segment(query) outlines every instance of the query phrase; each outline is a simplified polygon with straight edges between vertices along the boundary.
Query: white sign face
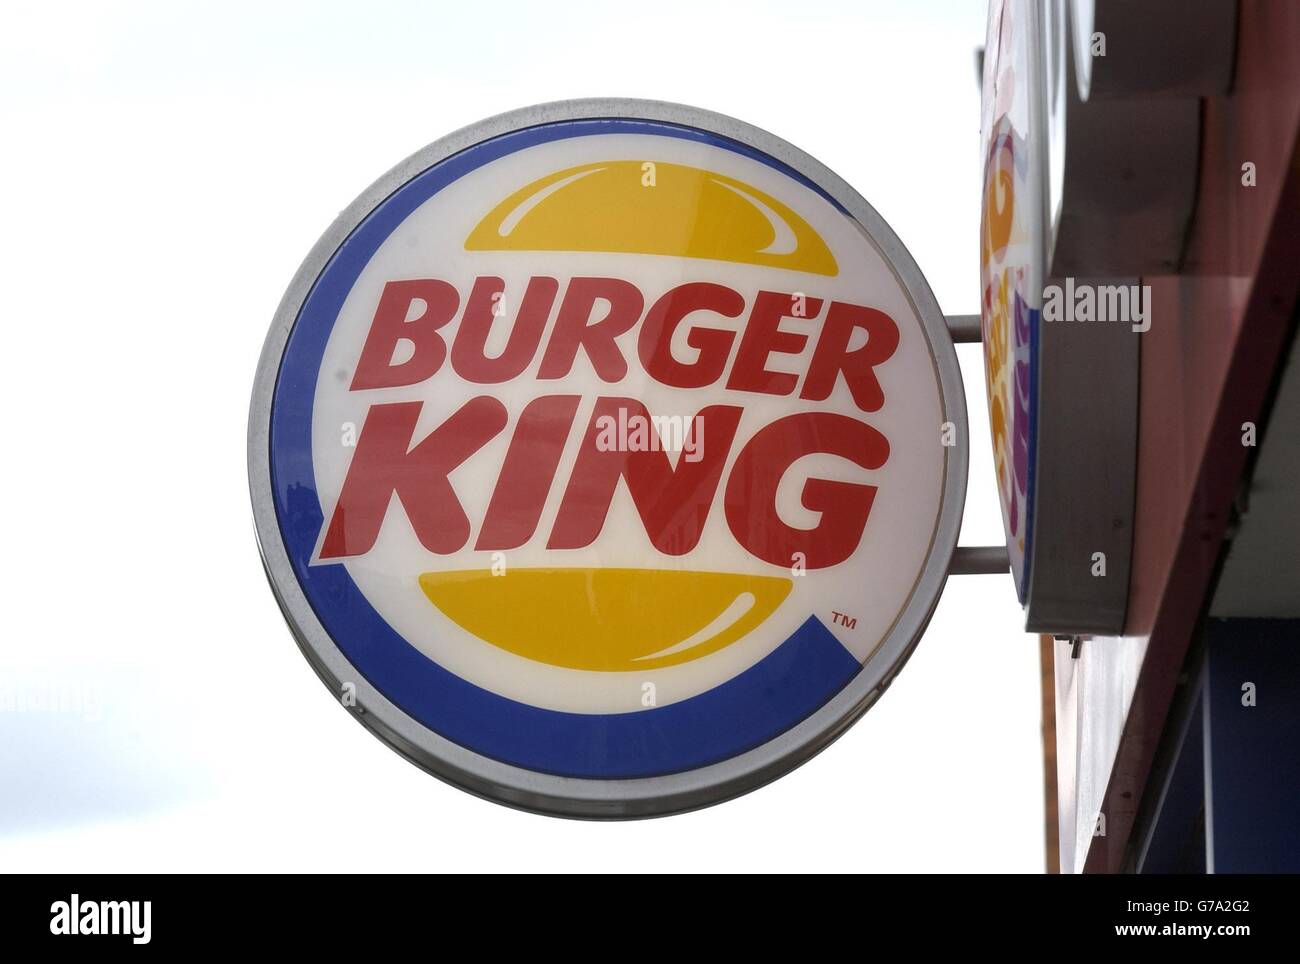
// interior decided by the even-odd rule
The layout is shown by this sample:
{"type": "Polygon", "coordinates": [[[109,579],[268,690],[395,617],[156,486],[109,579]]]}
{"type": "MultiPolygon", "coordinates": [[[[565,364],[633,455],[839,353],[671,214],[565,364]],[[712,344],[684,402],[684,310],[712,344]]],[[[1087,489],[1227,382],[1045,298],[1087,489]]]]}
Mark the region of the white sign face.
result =
{"type": "Polygon", "coordinates": [[[315,659],[405,739],[400,748],[443,776],[511,803],[587,816],[663,812],[714,801],[761,783],[823,746],[900,667],[934,606],[955,538],[965,471],[964,427],[953,355],[931,296],[899,245],[860,198],[837,195],[792,163],[806,159],[760,132],[689,109],[623,102],[610,114],[590,103],[538,109],[548,123],[497,123],[454,150],[437,145],[352,210],[335,250],[306,268],[268,377],[264,435],[254,414],[254,499],[264,438],[269,509],[258,516],[272,572],[299,632],[315,659]]]}

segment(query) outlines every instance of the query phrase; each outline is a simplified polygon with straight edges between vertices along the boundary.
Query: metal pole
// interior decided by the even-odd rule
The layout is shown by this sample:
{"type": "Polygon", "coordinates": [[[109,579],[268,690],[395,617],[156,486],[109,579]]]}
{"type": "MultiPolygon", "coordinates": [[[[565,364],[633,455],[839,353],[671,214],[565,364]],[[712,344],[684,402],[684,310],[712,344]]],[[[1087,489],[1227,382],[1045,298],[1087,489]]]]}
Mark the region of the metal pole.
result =
{"type": "Polygon", "coordinates": [[[1010,571],[1010,563],[1008,549],[1004,546],[958,546],[954,551],[949,570],[949,575],[968,575],[1005,573],[1010,571]]]}
{"type": "Polygon", "coordinates": [[[954,343],[978,343],[982,341],[981,315],[946,315],[945,320],[951,336],[954,343]]]}

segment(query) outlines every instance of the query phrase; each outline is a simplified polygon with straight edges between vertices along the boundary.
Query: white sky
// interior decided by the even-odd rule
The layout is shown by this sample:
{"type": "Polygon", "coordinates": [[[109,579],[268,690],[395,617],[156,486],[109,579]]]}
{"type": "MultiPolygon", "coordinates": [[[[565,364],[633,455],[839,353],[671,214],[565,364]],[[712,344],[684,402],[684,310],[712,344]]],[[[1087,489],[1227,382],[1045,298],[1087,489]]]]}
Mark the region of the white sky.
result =
{"type": "MultiPolygon", "coordinates": [[[[0,384],[9,442],[1,481],[9,549],[0,560],[8,616],[0,644],[0,707],[55,697],[63,711],[0,710],[0,870],[181,870],[1042,870],[1043,862],[1037,643],[1025,633],[1009,576],[953,579],[916,654],[882,701],[832,747],[792,774],[740,800],[686,816],[619,825],[563,821],[505,810],[443,785],[398,757],[347,716],[299,655],[260,571],[247,496],[244,437],[251,380],[271,314],[298,264],[338,211],[395,162],[443,134],[489,115],[539,101],[604,94],[678,101],[737,116],[795,143],[845,177],[892,223],[950,314],[978,309],[979,109],[973,50],[983,42],[985,5],[979,0],[689,4],[267,3],[45,5],[6,10],[0,39],[1,259],[8,357],[0,384]]],[[[972,475],[963,543],[1001,541],[977,347],[959,348],[972,418],[972,475]]]]}

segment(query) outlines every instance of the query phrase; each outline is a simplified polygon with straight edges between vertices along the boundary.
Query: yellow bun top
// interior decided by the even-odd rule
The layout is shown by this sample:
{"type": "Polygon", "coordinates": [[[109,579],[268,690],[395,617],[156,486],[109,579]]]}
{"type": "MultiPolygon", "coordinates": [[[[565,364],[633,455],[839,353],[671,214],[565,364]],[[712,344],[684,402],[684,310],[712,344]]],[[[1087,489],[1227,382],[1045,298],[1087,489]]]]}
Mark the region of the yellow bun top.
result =
{"type": "Polygon", "coordinates": [[[558,171],[524,186],[496,205],[469,234],[464,245],[470,251],[579,251],[662,255],[706,259],[781,268],[828,276],[838,275],[838,265],[824,241],[800,215],[772,196],[735,178],[693,167],[669,163],[621,160],[593,163],[558,171]]]}

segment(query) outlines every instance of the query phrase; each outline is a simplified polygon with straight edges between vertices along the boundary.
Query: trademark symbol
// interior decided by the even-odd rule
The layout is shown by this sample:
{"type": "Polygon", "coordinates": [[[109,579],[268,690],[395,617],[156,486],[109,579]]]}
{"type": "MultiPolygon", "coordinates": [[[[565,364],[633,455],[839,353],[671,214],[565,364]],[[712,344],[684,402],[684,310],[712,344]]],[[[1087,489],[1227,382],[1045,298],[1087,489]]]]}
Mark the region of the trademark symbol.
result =
{"type": "Polygon", "coordinates": [[[857,622],[856,617],[851,617],[845,614],[836,611],[832,611],[832,620],[834,624],[843,626],[848,629],[855,629],[857,622]]]}

